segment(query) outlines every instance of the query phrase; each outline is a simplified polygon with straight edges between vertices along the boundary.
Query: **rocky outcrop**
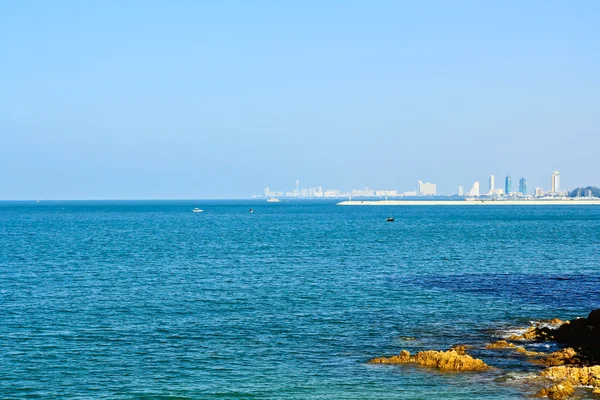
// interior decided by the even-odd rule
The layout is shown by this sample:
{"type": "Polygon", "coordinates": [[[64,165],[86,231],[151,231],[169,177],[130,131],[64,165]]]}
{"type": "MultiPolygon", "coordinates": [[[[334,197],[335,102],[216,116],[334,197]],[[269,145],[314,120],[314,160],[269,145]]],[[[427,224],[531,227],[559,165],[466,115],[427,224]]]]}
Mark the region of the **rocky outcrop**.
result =
{"type": "Polygon", "coordinates": [[[554,329],[547,327],[534,329],[535,339],[540,340],[549,340],[566,345],[575,349],[591,363],[595,363],[600,362],[600,308],[591,312],[587,318],[579,318],[565,323],[554,329]]]}
{"type": "Polygon", "coordinates": [[[411,356],[408,351],[404,350],[399,355],[390,357],[382,357],[373,359],[369,361],[370,363],[381,364],[402,364],[413,363],[438,369],[448,371],[484,371],[492,368],[481,360],[472,357],[466,354],[460,354],[456,350],[440,351],[435,351],[431,350],[419,352],[411,356]]]}
{"type": "Polygon", "coordinates": [[[569,398],[573,394],[575,389],[573,385],[569,381],[565,381],[544,389],[542,389],[533,396],[540,398],[547,397],[554,400],[561,400],[569,398]]]}
{"type": "Polygon", "coordinates": [[[542,371],[540,375],[551,380],[560,382],[563,381],[568,381],[574,385],[591,386],[596,388],[600,388],[600,365],[598,366],[587,367],[565,366],[557,366],[548,368],[542,371]]]}
{"type": "Polygon", "coordinates": [[[568,364],[574,364],[580,361],[576,358],[577,352],[572,348],[567,348],[547,354],[545,354],[541,359],[532,360],[533,363],[541,365],[550,366],[558,366],[568,364]]]}

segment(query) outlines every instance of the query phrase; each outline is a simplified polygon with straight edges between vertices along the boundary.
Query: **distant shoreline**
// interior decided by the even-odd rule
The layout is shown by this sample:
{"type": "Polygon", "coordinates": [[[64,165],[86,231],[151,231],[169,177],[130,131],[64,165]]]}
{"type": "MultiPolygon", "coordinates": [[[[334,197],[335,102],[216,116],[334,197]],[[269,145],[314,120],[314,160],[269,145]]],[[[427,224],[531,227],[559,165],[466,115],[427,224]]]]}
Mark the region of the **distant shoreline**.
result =
{"type": "Polygon", "coordinates": [[[457,201],[453,200],[445,201],[429,201],[425,200],[421,201],[397,200],[358,201],[343,201],[336,204],[343,206],[519,206],[523,205],[532,206],[578,206],[589,205],[600,206],[600,199],[586,199],[576,200],[571,200],[467,200],[457,201]]]}

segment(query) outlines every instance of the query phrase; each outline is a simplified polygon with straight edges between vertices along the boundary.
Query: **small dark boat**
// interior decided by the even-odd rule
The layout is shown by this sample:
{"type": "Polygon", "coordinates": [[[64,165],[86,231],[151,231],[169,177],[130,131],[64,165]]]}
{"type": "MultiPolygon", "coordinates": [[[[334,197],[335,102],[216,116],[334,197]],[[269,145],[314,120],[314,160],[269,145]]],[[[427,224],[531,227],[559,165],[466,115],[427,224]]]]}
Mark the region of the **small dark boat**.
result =
{"type": "Polygon", "coordinates": [[[394,218],[393,217],[389,217],[385,220],[388,222],[394,222],[394,218]]]}

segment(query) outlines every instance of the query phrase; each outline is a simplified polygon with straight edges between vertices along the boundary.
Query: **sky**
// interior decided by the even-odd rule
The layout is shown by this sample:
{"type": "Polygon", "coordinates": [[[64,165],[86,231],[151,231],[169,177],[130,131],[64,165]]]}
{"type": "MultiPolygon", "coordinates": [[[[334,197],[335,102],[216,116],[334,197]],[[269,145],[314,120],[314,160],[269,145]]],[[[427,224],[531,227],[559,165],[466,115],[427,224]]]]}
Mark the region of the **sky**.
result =
{"type": "Polygon", "coordinates": [[[340,1],[336,0],[268,1],[153,1],[149,0],[57,1],[4,0],[0,4],[0,199],[135,199],[244,198],[264,189],[293,190],[297,178],[301,187],[320,186],[345,190],[363,187],[414,190],[418,179],[437,183],[439,193],[454,193],[458,184],[468,189],[477,179],[485,189],[489,174],[495,174],[498,186],[509,172],[516,187],[519,177],[527,177],[530,191],[537,186],[549,189],[552,171],[559,170],[563,188],[600,184],[600,171],[596,156],[600,140],[600,1],[340,1]]]}

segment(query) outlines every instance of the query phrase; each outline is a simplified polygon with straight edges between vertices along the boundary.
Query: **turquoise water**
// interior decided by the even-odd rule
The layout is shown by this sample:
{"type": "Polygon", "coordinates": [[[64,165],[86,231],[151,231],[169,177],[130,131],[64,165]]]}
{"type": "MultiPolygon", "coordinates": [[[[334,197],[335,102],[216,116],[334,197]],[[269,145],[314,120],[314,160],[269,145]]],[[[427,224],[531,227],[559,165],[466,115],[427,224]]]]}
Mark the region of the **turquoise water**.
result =
{"type": "Polygon", "coordinates": [[[473,354],[499,369],[485,373],[443,373],[418,367],[366,365],[368,359],[407,350],[444,349],[455,343],[484,343],[502,335],[503,330],[548,317],[573,318],[600,306],[600,208],[588,207],[372,207],[339,207],[327,202],[266,203],[234,201],[174,202],[0,202],[0,398],[23,398],[340,399],[479,399],[522,398],[531,393],[513,377],[537,369],[515,356],[501,358],[498,352],[475,350],[473,354]],[[193,206],[205,209],[200,215],[191,212],[193,206]],[[395,223],[384,222],[387,215],[396,217],[395,223]]]}

